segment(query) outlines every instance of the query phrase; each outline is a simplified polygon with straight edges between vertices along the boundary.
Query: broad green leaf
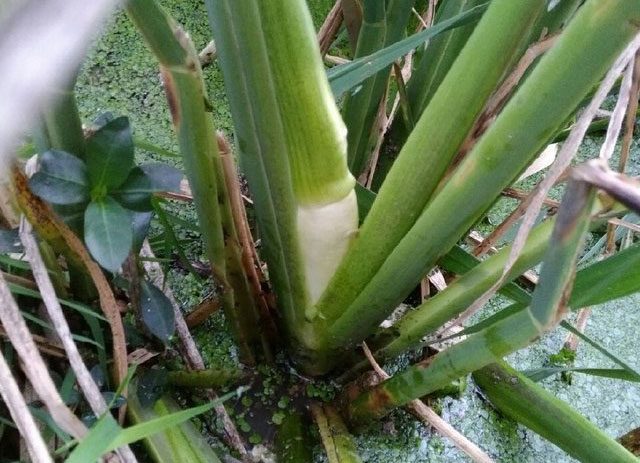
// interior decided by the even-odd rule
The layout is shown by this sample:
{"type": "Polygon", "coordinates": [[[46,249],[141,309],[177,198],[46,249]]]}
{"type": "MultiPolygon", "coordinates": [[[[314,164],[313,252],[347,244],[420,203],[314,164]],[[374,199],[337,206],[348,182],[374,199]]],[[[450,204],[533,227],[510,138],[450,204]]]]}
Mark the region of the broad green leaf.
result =
{"type": "Polygon", "coordinates": [[[536,369],[523,371],[522,373],[534,382],[538,382],[556,374],[566,372],[573,372],[602,377],[625,380],[632,382],[640,382],[640,376],[632,373],[624,369],[588,368],[564,367],[546,367],[536,369]]]}
{"type": "Polygon", "coordinates": [[[132,169],[124,183],[118,188],[110,193],[126,208],[137,211],[148,211],[152,210],[151,199],[153,193],[165,191],[179,191],[180,183],[184,175],[176,168],[163,164],[158,163],[143,165],[132,169]]]}
{"type": "Polygon", "coordinates": [[[423,44],[431,38],[441,33],[466,24],[479,18],[486,8],[487,3],[471,9],[429,28],[365,57],[357,59],[349,63],[335,67],[328,71],[328,76],[334,95],[338,96],[355,87],[367,78],[388,66],[415,48],[423,44]]]}
{"type": "Polygon", "coordinates": [[[86,165],[79,158],[63,151],[49,150],[39,156],[40,169],[29,179],[29,185],[32,191],[43,199],[54,204],[75,204],[84,202],[89,199],[89,183],[86,165]]]}
{"type": "Polygon", "coordinates": [[[132,231],[131,214],[123,208],[113,199],[107,196],[102,201],[91,201],[85,213],[85,224],[84,229],[85,241],[91,254],[101,266],[112,272],[117,272],[131,250],[133,235],[132,231]]]}
{"type": "Polygon", "coordinates": [[[174,310],[172,304],[162,291],[150,282],[142,281],[140,287],[140,299],[141,318],[146,328],[154,335],[166,344],[174,333],[175,329],[175,319],[174,310]]]}
{"type": "Polygon", "coordinates": [[[107,123],[94,134],[87,142],[87,167],[92,191],[108,191],[119,187],[126,179],[133,166],[134,158],[134,147],[129,120],[125,117],[120,117],[107,123]]]}

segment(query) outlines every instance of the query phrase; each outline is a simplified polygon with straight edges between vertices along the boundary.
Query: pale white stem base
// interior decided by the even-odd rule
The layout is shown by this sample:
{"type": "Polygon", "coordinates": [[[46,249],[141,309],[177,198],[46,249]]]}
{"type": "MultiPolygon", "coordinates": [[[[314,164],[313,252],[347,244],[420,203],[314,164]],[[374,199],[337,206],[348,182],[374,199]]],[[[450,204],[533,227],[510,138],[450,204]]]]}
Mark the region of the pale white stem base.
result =
{"type": "Polygon", "coordinates": [[[358,228],[358,211],[355,191],[353,189],[346,197],[337,202],[320,206],[299,206],[297,217],[298,238],[303,261],[307,290],[309,299],[308,303],[311,307],[317,302],[327,286],[336,269],[347,251],[348,247],[358,228]]]}

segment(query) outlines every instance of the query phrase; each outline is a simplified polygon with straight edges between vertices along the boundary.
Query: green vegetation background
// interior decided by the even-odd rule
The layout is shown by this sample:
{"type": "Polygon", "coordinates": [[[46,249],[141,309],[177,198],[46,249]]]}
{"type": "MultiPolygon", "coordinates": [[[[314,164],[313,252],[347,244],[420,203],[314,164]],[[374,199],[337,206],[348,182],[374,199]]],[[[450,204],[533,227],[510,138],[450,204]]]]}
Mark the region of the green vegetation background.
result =
{"type": "MultiPolygon", "coordinates": [[[[104,111],[130,116],[136,136],[175,152],[177,148],[159,77],[157,64],[131,23],[121,13],[114,16],[97,40],[78,80],[77,93],[83,119],[88,122],[104,111]]],[[[501,418],[487,404],[471,383],[462,398],[442,398],[435,405],[442,410],[443,417],[498,460],[508,462],[549,462],[572,461],[558,449],[527,430],[501,418]]],[[[557,379],[545,380],[545,386],[570,403],[610,434],[617,437],[632,428],[640,426],[640,387],[635,384],[575,374],[570,386],[557,379]]],[[[366,462],[441,462],[468,461],[451,444],[436,435],[402,411],[398,411],[357,439],[361,454],[366,462]]],[[[640,318],[640,295],[596,308],[586,332],[636,367],[640,369],[640,342],[633,330],[640,318]]],[[[222,315],[218,315],[194,333],[209,362],[217,365],[236,362],[234,345],[224,330],[222,315]]],[[[196,0],[162,0],[163,4],[190,33],[197,47],[203,48],[211,38],[203,3],[196,0]]],[[[232,122],[224,91],[221,73],[215,65],[205,68],[205,77],[217,127],[232,136],[232,122]]],[[[558,331],[544,338],[538,345],[513,355],[509,359],[520,369],[539,367],[561,348],[565,333],[558,331]]],[[[190,308],[212,291],[210,287],[185,271],[173,268],[169,273],[171,283],[185,309],[190,308]]],[[[587,346],[581,346],[575,365],[589,367],[610,367],[610,363],[587,346]]],[[[317,26],[332,5],[332,0],[308,0],[317,26]]],[[[490,221],[497,223],[513,203],[505,200],[490,214],[490,221]]],[[[190,208],[181,205],[171,210],[175,215],[192,222],[195,216],[190,208]]],[[[138,150],[138,161],[162,160],[152,153],[138,150]]],[[[597,139],[587,142],[583,155],[593,154],[599,147],[597,139]]],[[[191,242],[190,255],[201,256],[202,250],[197,242],[191,242]]],[[[195,238],[193,233],[183,229],[178,233],[181,239],[195,238]]],[[[634,164],[631,168],[637,172],[638,145],[634,144],[634,164]]],[[[506,301],[497,300],[492,305],[496,308],[506,301]]],[[[153,232],[160,233],[156,226],[153,232]]]]}

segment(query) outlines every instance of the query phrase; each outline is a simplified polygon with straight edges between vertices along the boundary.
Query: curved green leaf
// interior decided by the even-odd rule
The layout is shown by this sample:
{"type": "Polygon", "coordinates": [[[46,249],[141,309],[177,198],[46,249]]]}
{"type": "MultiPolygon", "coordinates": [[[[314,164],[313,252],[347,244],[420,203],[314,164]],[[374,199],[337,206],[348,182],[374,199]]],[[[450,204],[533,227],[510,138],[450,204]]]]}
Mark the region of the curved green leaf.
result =
{"type": "Polygon", "coordinates": [[[113,199],[107,196],[102,201],[92,201],[85,212],[85,224],[84,228],[85,242],[91,254],[101,266],[113,273],[118,270],[131,250],[133,234],[131,220],[131,214],[113,199]]]}
{"type": "Polygon", "coordinates": [[[29,179],[29,185],[32,191],[43,199],[54,204],[75,204],[84,202],[89,199],[89,194],[87,169],[84,163],[77,157],[63,151],[49,150],[39,156],[40,169],[29,179]]]}

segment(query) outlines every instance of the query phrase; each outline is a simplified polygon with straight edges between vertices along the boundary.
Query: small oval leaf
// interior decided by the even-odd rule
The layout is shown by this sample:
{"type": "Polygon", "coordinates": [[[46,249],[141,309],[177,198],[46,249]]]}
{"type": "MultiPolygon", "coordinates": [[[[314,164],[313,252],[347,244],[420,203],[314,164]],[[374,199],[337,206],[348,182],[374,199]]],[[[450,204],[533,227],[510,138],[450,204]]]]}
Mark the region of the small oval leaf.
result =
{"type": "Polygon", "coordinates": [[[39,155],[39,163],[40,169],[29,179],[29,185],[32,191],[43,199],[54,204],[75,204],[84,202],[89,199],[88,177],[86,165],[77,157],[63,151],[51,150],[39,155]]]}
{"type": "Polygon", "coordinates": [[[113,199],[108,196],[100,201],[92,201],[85,212],[84,229],[85,242],[92,255],[102,267],[112,272],[116,272],[125,260],[131,249],[133,236],[131,218],[131,214],[113,199]]]}
{"type": "Polygon", "coordinates": [[[142,281],[140,291],[140,302],[141,318],[146,328],[155,336],[166,344],[175,331],[175,317],[173,307],[171,303],[161,290],[152,284],[146,281],[142,281]]]}

